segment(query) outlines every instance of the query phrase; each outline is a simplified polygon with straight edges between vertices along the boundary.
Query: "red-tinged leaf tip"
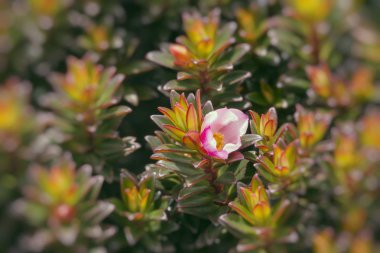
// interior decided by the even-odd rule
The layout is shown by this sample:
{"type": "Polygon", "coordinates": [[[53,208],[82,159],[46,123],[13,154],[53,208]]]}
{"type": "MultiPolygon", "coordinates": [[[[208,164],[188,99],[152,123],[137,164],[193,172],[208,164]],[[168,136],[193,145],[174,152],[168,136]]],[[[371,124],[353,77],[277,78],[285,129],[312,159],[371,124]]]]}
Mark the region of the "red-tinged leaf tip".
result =
{"type": "Polygon", "coordinates": [[[183,92],[180,96],[179,100],[179,104],[185,109],[183,110],[187,110],[188,108],[188,103],[186,97],[184,93],[183,92]]]}
{"type": "Polygon", "coordinates": [[[190,63],[191,59],[191,55],[189,51],[185,46],[177,44],[173,44],[169,46],[169,51],[170,53],[175,59],[174,63],[175,65],[184,67],[188,65],[190,63]]]}
{"type": "Polygon", "coordinates": [[[158,107],[158,110],[164,115],[174,124],[176,124],[176,122],[175,113],[170,109],[163,107],[158,107]]]}
{"type": "Polygon", "coordinates": [[[204,168],[208,166],[209,162],[207,159],[205,159],[201,160],[201,161],[194,164],[194,167],[197,168],[204,168]]]}
{"type": "Polygon", "coordinates": [[[259,201],[263,201],[268,202],[268,197],[265,187],[262,185],[260,185],[257,189],[258,197],[259,201]]]}
{"type": "Polygon", "coordinates": [[[256,225],[256,223],[252,217],[251,216],[250,212],[245,208],[241,205],[235,201],[231,202],[229,202],[228,206],[236,212],[241,216],[247,221],[253,225],[256,225]]]}
{"type": "Polygon", "coordinates": [[[167,133],[171,135],[174,139],[178,140],[182,140],[186,133],[177,127],[176,127],[172,125],[165,124],[161,126],[166,130],[167,130],[167,133]]]}
{"type": "Polygon", "coordinates": [[[197,109],[197,113],[199,124],[201,124],[203,120],[202,108],[201,101],[201,96],[199,88],[196,92],[196,97],[197,109]]]}
{"type": "Polygon", "coordinates": [[[250,189],[244,187],[240,187],[239,190],[241,194],[243,197],[245,205],[248,209],[249,210],[253,210],[253,209],[256,204],[258,200],[258,197],[255,197],[255,193],[251,191],[250,190],[250,189]]]}
{"type": "Polygon", "coordinates": [[[252,130],[256,130],[256,134],[262,134],[258,131],[260,131],[260,116],[255,112],[251,110],[249,110],[249,113],[252,119],[252,123],[255,125],[252,127],[252,130]]]}
{"type": "Polygon", "coordinates": [[[262,181],[260,180],[259,175],[257,172],[252,178],[251,180],[250,187],[252,191],[256,191],[259,186],[262,186],[263,187],[262,181]]]}
{"type": "Polygon", "coordinates": [[[190,131],[198,131],[201,129],[199,129],[200,127],[198,123],[197,113],[196,112],[193,104],[190,104],[187,111],[186,118],[187,129],[190,131]]]}
{"type": "Polygon", "coordinates": [[[272,173],[274,166],[272,162],[265,156],[260,156],[262,157],[259,157],[257,161],[263,166],[265,170],[266,170],[270,173],[272,173]]]}

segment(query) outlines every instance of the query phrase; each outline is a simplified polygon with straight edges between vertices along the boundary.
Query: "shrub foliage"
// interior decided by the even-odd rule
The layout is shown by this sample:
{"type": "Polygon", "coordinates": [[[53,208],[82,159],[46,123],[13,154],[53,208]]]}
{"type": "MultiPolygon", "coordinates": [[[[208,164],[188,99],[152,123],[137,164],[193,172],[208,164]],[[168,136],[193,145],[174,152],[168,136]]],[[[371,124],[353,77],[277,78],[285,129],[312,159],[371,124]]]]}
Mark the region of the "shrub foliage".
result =
{"type": "Polygon", "coordinates": [[[0,59],[0,201],[1,207],[0,252],[9,252],[265,252],[368,253],[380,251],[379,195],[380,191],[380,88],[378,84],[380,69],[379,1],[297,0],[232,1],[148,0],[107,1],[89,0],[17,0],[0,2],[0,59]]]}

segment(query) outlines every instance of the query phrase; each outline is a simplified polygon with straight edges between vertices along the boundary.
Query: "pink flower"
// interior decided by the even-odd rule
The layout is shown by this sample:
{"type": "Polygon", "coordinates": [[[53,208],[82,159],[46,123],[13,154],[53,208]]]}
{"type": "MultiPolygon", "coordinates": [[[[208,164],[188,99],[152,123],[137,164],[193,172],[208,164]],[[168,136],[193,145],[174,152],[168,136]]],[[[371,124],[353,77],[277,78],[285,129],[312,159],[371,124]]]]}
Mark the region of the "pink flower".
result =
{"type": "Polygon", "coordinates": [[[241,147],[241,137],[246,133],[248,126],[248,116],[238,109],[233,109],[223,108],[211,112],[205,115],[203,123],[202,123],[200,139],[202,147],[209,156],[225,160],[227,159],[229,154],[237,150],[241,147]]]}

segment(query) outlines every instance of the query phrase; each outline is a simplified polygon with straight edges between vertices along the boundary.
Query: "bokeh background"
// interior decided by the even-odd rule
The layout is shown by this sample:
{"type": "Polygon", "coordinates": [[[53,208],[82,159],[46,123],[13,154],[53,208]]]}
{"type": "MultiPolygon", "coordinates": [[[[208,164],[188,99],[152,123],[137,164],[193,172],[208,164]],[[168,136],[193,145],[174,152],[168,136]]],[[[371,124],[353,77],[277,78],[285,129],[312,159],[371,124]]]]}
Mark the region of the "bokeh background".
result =
{"type": "MultiPolygon", "coordinates": [[[[329,174],[316,174],[322,181],[307,182],[312,184],[306,195],[308,207],[304,209],[307,222],[293,224],[304,234],[295,245],[283,248],[284,252],[377,252],[380,237],[379,202],[379,124],[380,30],[380,0],[312,0],[308,1],[244,0],[209,0],[205,1],[177,0],[1,0],[0,5],[0,175],[1,252],[62,252],[69,249],[73,252],[233,252],[239,240],[230,234],[220,234],[208,229],[211,223],[185,215],[175,219],[183,221],[166,225],[165,239],[149,238],[136,246],[126,239],[118,219],[107,218],[107,199],[119,198],[119,175],[122,167],[135,174],[141,174],[148,164],[155,163],[150,158],[152,151],[144,138],[158,129],[149,116],[158,113],[157,106],[169,106],[168,92],[164,85],[176,77],[176,71],[160,66],[146,57],[149,52],[159,50],[163,43],[174,43],[177,36],[184,34],[182,15],[186,12],[196,11],[205,16],[216,9],[220,10],[221,24],[233,22],[238,25],[233,37],[236,44],[245,43],[251,47],[235,65],[233,69],[249,72],[239,84],[239,88],[216,97],[208,97],[220,107],[227,106],[264,113],[271,106],[276,107],[280,122],[293,121],[297,102],[310,107],[330,110],[342,120],[331,128],[344,129],[359,123],[358,137],[366,130],[370,150],[363,151],[353,144],[354,153],[365,153],[357,159],[374,161],[369,172],[358,177],[369,179],[370,194],[350,196],[342,205],[341,198],[333,195],[342,188],[335,189],[336,181],[328,181],[329,174]],[[90,164],[92,169],[85,168],[79,183],[93,189],[97,187],[91,178],[101,175],[105,181],[94,200],[101,202],[96,210],[102,229],[89,232],[93,241],[80,237],[78,247],[70,248],[70,237],[82,229],[62,231],[63,244],[54,242],[50,229],[55,226],[54,221],[40,222],[50,211],[28,206],[40,193],[53,191],[71,180],[71,168],[90,164]],[[102,122],[101,132],[94,135],[96,149],[88,148],[81,124],[91,116],[79,113],[80,109],[66,105],[62,90],[55,88],[65,83],[58,76],[68,72],[70,61],[87,58],[126,77],[121,81],[109,76],[118,88],[105,99],[116,110],[95,118],[102,122]],[[43,175],[46,168],[53,167],[58,160],[61,167],[68,168],[65,176],[43,175]],[[358,202],[359,211],[345,212],[350,202],[358,202]],[[351,231],[364,243],[352,247],[351,231]],[[342,223],[340,216],[345,216],[351,223],[342,223]],[[45,233],[36,233],[41,228],[45,233]]],[[[79,71],[76,81],[80,83],[81,77],[92,79],[79,71]]],[[[66,201],[81,202],[81,196],[66,201]]],[[[333,129],[326,139],[333,140],[333,129]]],[[[91,62],[86,68],[95,68],[91,62]]],[[[89,204],[83,210],[93,206],[89,204]]]]}

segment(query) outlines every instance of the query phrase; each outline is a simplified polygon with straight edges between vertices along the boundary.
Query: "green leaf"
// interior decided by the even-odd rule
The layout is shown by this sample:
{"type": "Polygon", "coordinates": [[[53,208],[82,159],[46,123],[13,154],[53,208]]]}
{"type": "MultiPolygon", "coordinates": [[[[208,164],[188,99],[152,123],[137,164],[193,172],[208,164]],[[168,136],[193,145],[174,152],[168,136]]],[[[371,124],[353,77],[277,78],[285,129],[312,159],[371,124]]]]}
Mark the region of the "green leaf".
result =
{"type": "Polygon", "coordinates": [[[195,185],[203,185],[208,186],[209,184],[209,182],[205,179],[209,178],[209,175],[205,174],[199,174],[201,175],[190,176],[186,178],[186,185],[187,187],[191,187],[195,185]]]}
{"type": "Polygon", "coordinates": [[[85,188],[91,189],[90,190],[88,193],[88,198],[89,200],[93,200],[97,199],[98,196],[102,187],[104,181],[104,177],[99,175],[91,178],[89,180],[86,184],[85,188]]]}
{"type": "Polygon", "coordinates": [[[186,148],[186,147],[174,144],[164,144],[155,148],[154,151],[157,153],[165,152],[184,153],[197,153],[197,151],[186,148]]]}
{"type": "Polygon", "coordinates": [[[192,166],[185,164],[177,164],[172,162],[166,161],[162,161],[162,160],[156,163],[158,164],[158,165],[173,171],[184,177],[191,176],[199,175],[203,174],[203,171],[199,169],[196,169],[192,166]]]}
{"type": "Polygon", "coordinates": [[[171,121],[163,115],[152,115],[151,117],[152,121],[164,131],[166,131],[166,129],[162,126],[166,124],[171,125],[171,121]]]}
{"type": "Polygon", "coordinates": [[[132,136],[126,136],[128,137],[123,137],[122,140],[123,144],[123,148],[124,156],[126,156],[132,153],[141,147],[141,145],[137,142],[136,141],[136,137],[132,136]]]}
{"type": "Polygon", "coordinates": [[[257,162],[257,156],[255,151],[248,151],[243,153],[245,158],[246,159],[253,162],[257,162]]]}
{"type": "Polygon", "coordinates": [[[150,220],[156,220],[158,221],[167,220],[167,217],[165,211],[166,210],[160,209],[156,210],[153,210],[153,211],[146,214],[146,218],[150,220]]]}
{"type": "Polygon", "coordinates": [[[213,110],[213,106],[211,102],[212,101],[207,101],[204,105],[202,109],[203,114],[206,115],[208,113],[213,111],[214,109],[213,110]]]}
{"type": "Polygon", "coordinates": [[[122,213],[126,211],[126,209],[124,204],[120,199],[116,198],[111,198],[113,199],[109,199],[108,201],[115,206],[115,210],[120,213],[122,213]]]}
{"type": "Polygon", "coordinates": [[[267,106],[269,105],[267,101],[266,100],[263,95],[258,92],[251,92],[246,95],[246,98],[251,101],[255,104],[257,104],[263,106],[267,106]]]}
{"type": "Polygon", "coordinates": [[[184,207],[178,206],[178,211],[192,215],[203,219],[207,219],[211,217],[218,209],[219,208],[215,205],[210,205],[209,203],[209,205],[194,207],[184,207]]]}
{"type": "Polygon", "coordinates": [[[134,87],[138,95],[138,98],[143,101],[150,100],[158,97],[158,94],[155,89],[154,89],[150,87],[143,86],[140,84],[138,84],[134,87]]]}
{"type": "Polygon", "coordinates": [[[112,204],[104,201],[98,201],[97,204],[89,209],[88,210],[85,214],[84,219],[91,223],[92,224],[98,224],[110,214],[112,213],[115,208],[116,207],[112,204]]]}
{"type": "Polygon", "coordinates": [[[250,146],[253,145],[258,142],[262,140],[262,137],[260,135],[256,134],[246,134],[242,136],[241,139],[242,146],[241,147],[242,149],[250,146]]]}
{"type": "Polygon", "coordinates": [[[155,63],[171,69],[175,68],[174,61],[175,60],[173,56],[169,53],[165,53],[160,51],[151,51],[153,52],[149,52],[146,56],[147,59],[155,63]]]}
{"type": "Polygon", "coordinates": [[[238,84],[242,82],[246,79],[250,77],[251,77],[251,73],[247,71],[239,70],[237,71],[233,71],[226,74],[221,78],[223,82],[224,85],[229,85],[238,84]]]}
{"type": "Polygon", "coordinates": [[[193,164],[193,160],[191,158],[187,157],[182,154],[166,152],[162,153],[156,153],[151,156],[151,159],[157,160],[170,161],[168,162],[181,163],[191,165],[193,164]]]}
{"type": "Polygon", "coordinates": [[[249,52],[251,48],[249,44],[247,44],[243,43],[245,44],[240,44],[231,49],[231,51],[226,54],[227,59],[229,59],[229,63],[232,64],[236,64],[245,54],[249,52]]]}
{"type": "Polygon", "coordinates": [[[216,212],[218,208],[213,202],[215,198],[214,193],[214,189],[209,185],[208,181],[205,180],[200,182],[194,186],[188,187],[183,188],[179,193],[177,200],[178,202],[177,209],[181,212],[187,213],[198,216],[202,218],[209,218],[216,212]]]}
{"type": "MultiPolygon", "coordinates": [[[[135,176],[126,170],[125,169],[121,169],[120,178],[120,183],[121,189],[132,188],[130,187],[137,186],[138,184],[138,182],[135,176]]],[[[123,200],[126,201],[126,199],[123,200]]]]}
{"type": "Polygon", "coordinates": [[[166,83],[163,87],[163,89],[167,91],[174,90],[182,91],[191,90],[195,90],[199,88],[199,82],[193,79],[187,79],[180,81],[176,80],[172,80],[166,83]]]}
{"type": "Polygon", "coordinates": [[[304,45],[304,41],[298,36],[293,32],[288,31],[284,29],[271,29],[270,33],[271,37],[275,37],[277,39],[271,41],[277,41],[276,46],[280,47],[283,50],[292,54],[293,54],[294,50],[298,50],[304,45]]]}
{"type": "Polygon", "coordinates": [[[192,208],[199,207],[210,206],[210,204],[213,204],[214,194],[214,189],[208,184],[203,184],[201,181],[200,183],[194,186],[188,187],[183,188],[179,193],[177,200],[178,202],[178,207],[179,209],[192,208]]]}
{"type": "Polygon", "coordinates": [[[251,48],[249,44],[247,44],[243,43],[245,44],[239,44],[234,47],[229,49],[214,65],[213,67],[216,68],[223,65],[230,64],[234,65],[235,64],[246,54],[250,51],[251,48]]]}
{"type": "Polygon", "coordinates": [[[127,241],[129,245],[133,246],[134,245],[138,242],[145,233],[145,230],[138,227],[132,226],[128,226],[124,228],[124,233],[127,241]]]}
{"type": "Polygon", "coordinates": [[[105,139],[100,142],[98,146],[97,151],[100,155],[108,158],[115,157],[115,158],[119,157],[123,155],[123,149],[124,147],[123,142],[122,140],[118,138],[117,139],[111,138],[113,139],[105,139]]]}
{"type": "Polygon", "coordinates": [[[116,106],[109,109],[103,114],[101,115],[101,119],[104,120],[109,119],[115,117],[123,117],[133,111],[132,110],[130,107],[122,105],[118,106],[116,106]]]}
{"type": "Polygon", "coordinates": [[[231,101],[224,104],[222,105],[227,107],[230,108],[234,108],[242,110],[246,110],[252,107],[252,104],[249,102],[245,100],[237,102],[231,102],[231,101]]]}
{"type": "Polygon", "coordinates": [[[273,224],[279,224],[283,221],[284,221],[286,217],[286,213],[289,208],[290,204],[290,201],[286,199],[284,200],[283,200],[279,203],[278,204],[275,208],[275,209],[272,220],[273,220],[273,224]]]}
{"type": "Polygon", "coordinates": [[[245,174],[247,167],[249,161],[247,160],[242,160],[237,164],[232,166],[236,180],[242,180],[245,176],[245,174]]]}
{"type": "Polygon", "coordinates": [[[213,51],[211,55],[212,55],[215,53],[233,38],[233,35],[236,30],[237,26],[236,23],[232,22],[225,24],[218,32],[217,36],[216,37],[215,46],[213,51]]]}
{"type": "Polygon", "coordinates": [[[154,136],[145,136],[145,139],[148,143],[152,150],[154,150],[161,145],[162,145],[162,143],[160,139],[158,137],[154,136]]]}
{"type": "Polygon", "coordinates": [[[257,170],[261,176],[262,176],[268,181],[272,183],[275,183],[276,181],[276,177],[275,177],[266,170],[261,164],[257,163],[255,164],[254,165],[254,166],[257,170]]]}
{"type": "Polygon", "coordinates": [[[124,75],[120,74],[117,75],[112,78],[113,79],[108,80],[106,74],[106,73],[102,75],[102,79],[105,79],[100,82],[106,82],[106,89],[103,89],[101,95],[100,93],[100,97],[96,103],[96,106],[100,107],[101,106],[110,102],[111,101],[113,96],[119,87],[121,83],[124,79],[124,75]]]}
{"type": "Polygon", "coordinates": [[[223,227],[221,226],[216,226],[213,224],[212,224],[208,226],[205,231],[202,232],[198,237],[195,243],[195,245],[197,248],[201,248],[207,246],[213,245],[217,241],[221,234],[223,230],[223,227]]]}
{"type": "Polygon", "coordinates": [[[128,84],[125,88],[125,92],[124,99],[129,103],[135,106],[137,106],[139,104],[139,100],[138,95],[135,89],[129,85],[128,84]]]}
{"type": "Polygon", "coordinates": [[[179,92],[178,94],[175,90],[171,90],[170,93],[170,103],[172,108],[174,107],[177,102],[179,102],[180,97],[179,92]]]}
{"type": "Polygon", "coordinates": [[[275,98],[275,96],[273,88],[268,85],[268,84],[264,82],[260,82],[260,85],[261,91],[267,102],[268,101],[271,105],[274,102],[275,98]]]}
{"type": "Polygon", "coordinates": [[[243,97],[239,94],[235,92],[228,92],[226,91],[217,95],[213,96],[213,102],[216,104],[224,104],[228,102],[241,102],[243,99],[243,97]]]}
{"type": "Polygon", "coordinates": [[[161,143],[171,143],[171,140],[170,136],[166,133],[162,131],[155,131],[155,135],[160,139],[161,143]]]}
{"type": "Polygon", "coordinates": [[[287,76],[282,79],[285,86],[304,90],[305,90],[309,88],[310,86],[310,81],[308,80],[302,79],[295,77],[293,77],[287,76]]]}
{"type": "Polygon", "coordinates": [[[155,67],[153,64],[147,61],[143,60],[135,60],[137,61],[130,62],[124,67],[118,69],[119,72],[127,75],[127,76],[139,74],[150,71],[155,67]]]}
{"type": "Polygon", "coordinates": [[[216,183],[225,185],[229,184],[233,184],[236,180],[234,173],[231,171],[227,171],[223,173],[221,174],[223,175],[218,176],[218,177],[215,181],[216,183]]]}
{"type": "Polygon", "coordinates": [[[178,72],[177,75],[177,80],[180,81],[185,80],[193,77],[192,76],[190,73],[182,72],[178,72]]]}
{"type": "Polygon", "coordinates": [[[228,230],[239,237],[242,235],[247,236],[255,236],[256,232],[253,227],[249,225],[244,221],[243,221],[241,217],[235,214],[225,214],[219,217],[219,221],[223,226],[227,227],[228,230]]]}

